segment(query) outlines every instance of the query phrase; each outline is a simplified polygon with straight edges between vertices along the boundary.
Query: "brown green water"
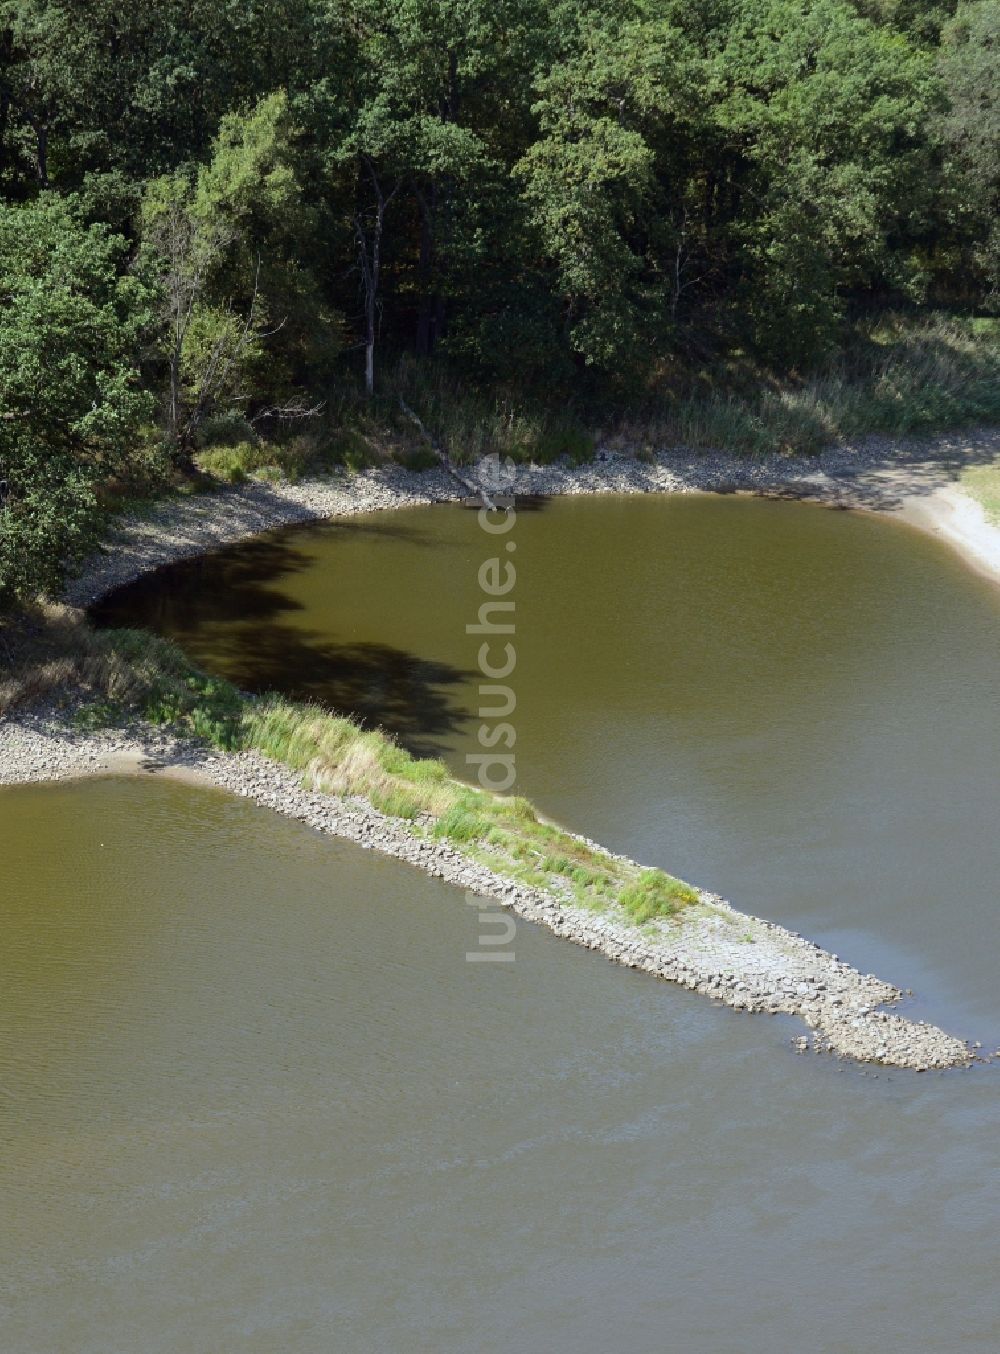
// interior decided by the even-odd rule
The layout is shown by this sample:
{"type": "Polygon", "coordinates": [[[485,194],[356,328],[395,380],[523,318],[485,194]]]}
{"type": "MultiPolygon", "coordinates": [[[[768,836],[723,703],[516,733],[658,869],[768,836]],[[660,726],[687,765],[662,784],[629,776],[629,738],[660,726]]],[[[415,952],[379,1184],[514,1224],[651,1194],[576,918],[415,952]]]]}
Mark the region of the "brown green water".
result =
{"type": "Polygon", "coordinates": [[[610,846],[720,892],[741,907],[788,924],[920,994],[919,1014],[1000,1044],[994,954],[982,941],[1000,914],[1000,587],[970,572],[945,546],[891,521],[803,505],[741,498],[561,498],[520,513],[511,534],[489,538],[472,512],[445,506],[293,530],[155,576],[109,599],[98,615],[106,621],[150,624],[177,639],[196,659],[251,689],[280,689],[366,714],[421,751],[443,753],[461,776],[466,752],[479,749],[478,637],[465,633],[484,599],[478,568],[497,553],[516,562],[514,633],[518,788],[554,817],[610,846]]]}
{"type": "MultiPolygon", "coordinates": [[[[875,1072],[790,1052],[794,1022],[744,1016],[614,966],[521,923],[514,964],[467,964],[478,920],[455,889],[222,795],[160,780],[118,780],[0,792],[0,1133],[4,1225],[0,1238],[0,1348],[13,1354],[326,1354],[329,1350],[453,1354],[673,1354],[888,1348],[994,1351],[1000,1344],[997,1268],[1000,1084],[992,1068],[941,1076],[875,1072]]],[[[577,500],[523,514],[516,525],[519,785],[565,821],[833,943],[848,959],[920,989],[926,1011],[971,1037],[996,1038],[1000,1017],[995,955],[1000,594],[924,538],[885,523],[790,505],[723,501],[577,500]]],[[[472,513],[437,509],[287,535],[161,585],[142,605],[197,652],[245,681],[278,675],[280,643],[288,642],[287,684],[310,690],[349,678],[410,741],[439,746],[458,766],[474,735],[476,569],[488,553],[472,513]],[[252,625],[236,620],[222,582],[257,607],[252,625]]]]}

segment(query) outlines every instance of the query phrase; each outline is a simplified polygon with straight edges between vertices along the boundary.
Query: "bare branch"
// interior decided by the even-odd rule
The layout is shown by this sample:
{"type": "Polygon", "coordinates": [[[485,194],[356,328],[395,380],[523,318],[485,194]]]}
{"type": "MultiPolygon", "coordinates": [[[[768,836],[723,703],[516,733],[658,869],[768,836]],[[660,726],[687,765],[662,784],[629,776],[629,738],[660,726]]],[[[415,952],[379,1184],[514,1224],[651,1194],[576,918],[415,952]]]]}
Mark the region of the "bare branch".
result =
{"type": "Polygon", "coordinates": [[[292,397],[281,404],[261,409],[248,420],[252,427],[271,418],[281,422],[288,422],[318,417],[325,407],[326,401],[321,401],[311,404],[298,397],[292,397]]]}

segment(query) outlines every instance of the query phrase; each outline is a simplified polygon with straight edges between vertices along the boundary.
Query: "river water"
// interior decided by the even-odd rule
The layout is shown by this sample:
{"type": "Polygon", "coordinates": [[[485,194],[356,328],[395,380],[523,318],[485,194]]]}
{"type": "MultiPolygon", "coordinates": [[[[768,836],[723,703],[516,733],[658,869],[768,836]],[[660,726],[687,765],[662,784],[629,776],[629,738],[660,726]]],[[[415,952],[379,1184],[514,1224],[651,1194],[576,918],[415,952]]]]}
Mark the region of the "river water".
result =
{"type": "MultiPolygon", "coordinates": [[[[0,1243],[0,1348],[15,1354],[198,1354],[221,1351],[583,1352],[735,1351],[993,1350],[1000,1346],[998,1080],[993,1069],[922,1075],[874,1071],[790,1051],[794,1021],[744,1016],[615,966],[519,923],[513,964],[468,963],[479,921],[455,889],[217,793],[174,782],[116,780],[0,793],[0,894],[5,940],[0,969],[0,1181],[10,1206],[0,1243]]],[[[560,500],[520,513],[514,530],[518,787],[562,821],[830,944],[855,964],[918,990],[910,1009],[996,1048],[1000,1026],[994,938],[1000,858],[996,794],[1000,752],[1000,593],[931,541],[895,524],[810,507],[739,500],[560,500]]],[[[350,705],[461,770],[476,737],[478,566],[496,550],[471,513],[443,506],[280,534],[127,590],[103,609],[104,620],[154,622],[201,659],[241,681],[350,705]]]]}

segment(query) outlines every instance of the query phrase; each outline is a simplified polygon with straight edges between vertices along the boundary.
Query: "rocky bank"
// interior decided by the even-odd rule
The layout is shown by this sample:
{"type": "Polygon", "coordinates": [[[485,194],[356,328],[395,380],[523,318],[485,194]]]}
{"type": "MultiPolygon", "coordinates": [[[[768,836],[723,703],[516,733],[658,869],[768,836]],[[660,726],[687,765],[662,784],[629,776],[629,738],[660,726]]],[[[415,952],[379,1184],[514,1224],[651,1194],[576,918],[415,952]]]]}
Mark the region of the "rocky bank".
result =
{"type": "MultiPolygon", "coordinates": [[[[1000,578],[1000,529],[985,524],[975,502],[963,495],[965,522],[955,522],[953,484],[964,465],[992,462],[1000,456],[1000,430],[980,431],[903,444],[873,437],[856,444],[835,446],[814,457],[738,457],[722,452],[667,450],[644,459],[612,449],[599,450],[595,459],[582,465],[518,466],[512,488],[516,495],[689,493],[693,492],[740,493],[813,500],[832,507],[897,513],[960,549],[966,536],[970,553],[982,559],[995,549],[989,568],[1000,578]]],[[[417,472],[393,465],[352,474],[343,472],[294,484],[251,481],[210,494],[166,500],[145,515],[123,519],[108,548],[93,557],[67,591],[67,602],[86,607],[111,590],[165,564],[204,553],[284,525],[463,499],[468,488],[443,468],[417,472]]]]}

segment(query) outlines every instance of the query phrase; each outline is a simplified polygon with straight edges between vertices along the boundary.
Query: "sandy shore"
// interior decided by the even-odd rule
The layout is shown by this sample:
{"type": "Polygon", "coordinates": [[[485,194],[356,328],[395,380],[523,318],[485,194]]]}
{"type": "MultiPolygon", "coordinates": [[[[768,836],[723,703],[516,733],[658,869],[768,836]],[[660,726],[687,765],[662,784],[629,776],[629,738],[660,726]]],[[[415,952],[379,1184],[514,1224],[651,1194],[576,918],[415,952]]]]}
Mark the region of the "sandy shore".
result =
{"type": "Polygon", "coordinates": [[[1000,527],[989,519],[982,505],[953,483],[945,483],[926,496],[913,496],[903,501],[898,516],[916,527],[947,542],[975,571],[1000,582],[1000,527]]]}
{"type": "MultiPolygon", "coordinates": [[[[79,734],[73,727],[69,712],[47,709],[0,721],[0,785],[119,772],[182,775],[224,788],[312,826],[402,859],[619,962],[715,997],[735,1009],[796,1015],[812,1032],[795,1045],[916,1070],[965,1066],[979,1056],[964,1042],[936,1028],[879,1008],[902,1001],[902,991],[849,965],[781,926],[742,913],[707,891],[690,918],[639,930],[622,915],[592,913],[574,906],[570,898],[512,882],[401,820],[388,819],[365,801],[306,792],[292,772],[255,754],[217,754],[179,741],[161,731],[137,726],[125,733],[79,734]]],[[[529,467],[520,469],[514,491],[524,494],[744,492],[818,500],[834,506],[893,513],[947,541],[978,567],[1000,579],[1000,532],[954,484],[962,466],[1000,456],[1000,432],[986,432],[900,447],[872,439],[856,447],[838,447],[810,460],[773,457],[748,461],[721,454],[667,452],[647,462],[607,450],[586,466],[529,467]]],[[[393,467],[290,485],[251,483],[211,496],[164,502],[147,517],[124,521],[109,549],[94,558],[68,592],[67,601],[82,606],[150,570],[286,524],[457,499],[468,491],[443,470],[416,473],[393,467]]]]}

